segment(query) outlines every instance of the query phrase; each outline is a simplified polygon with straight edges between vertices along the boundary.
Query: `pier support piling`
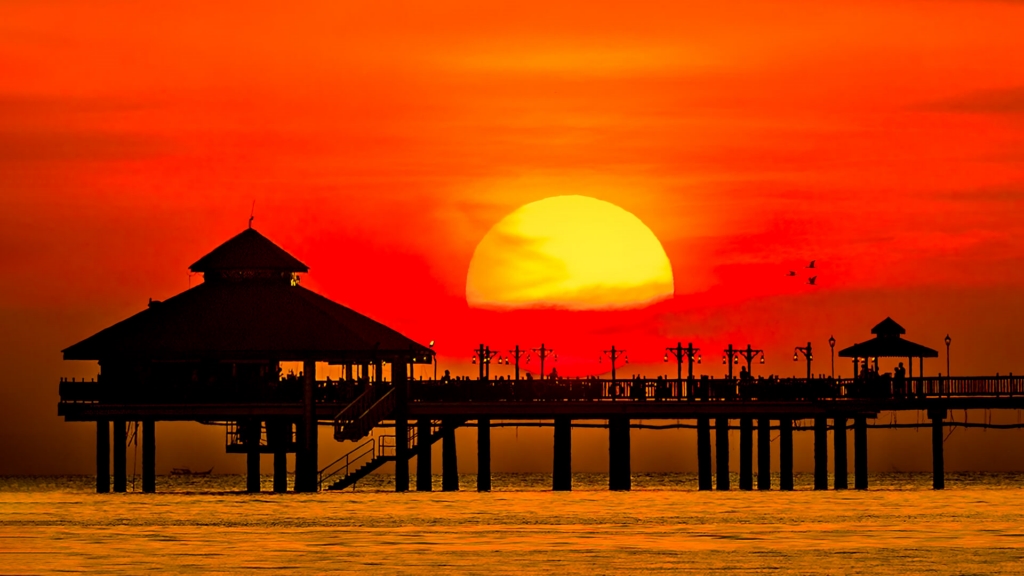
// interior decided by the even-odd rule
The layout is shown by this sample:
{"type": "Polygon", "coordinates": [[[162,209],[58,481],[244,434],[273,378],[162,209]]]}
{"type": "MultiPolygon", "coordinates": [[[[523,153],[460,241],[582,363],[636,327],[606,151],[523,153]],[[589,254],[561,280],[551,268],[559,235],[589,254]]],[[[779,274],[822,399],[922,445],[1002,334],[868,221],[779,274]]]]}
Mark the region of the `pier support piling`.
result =
{"type": "Polygon", "coordinates": [[[126,492],[127,486],[126,461],[127,439],[127,422],[124,420],[113,420],[113,491],[116,493],[122,493],[126,492]]]}
{"type": "Polygon", "coordinates": [[[716,418],[715,423],[716,435],[715,433],[716,445],[716,490],[730,490],[729,465],[729,420],[726,418],[716,418]]]}
{"type": "Polygon", "coordinates": [[[712,455],[710,425],[710,418],[697,418],[697,446],[698,468],[698,490],[712,490],[712,455]]]}
{"type": "Polygon", "coordinates": [[[460,488],[459,483],[457,453],[456,438],[456,426],[453,420],[444,420],[442,423],[443,430],[442,435],[442,491],[458,491],[460,488]]]}
{"type": "Polygon", "coordinates": [[[933,488],[936,490],[941,490],[945,488],[944,475],[944,457],[943,444],[944,440],[943,427],[943,421],[947,412],[943,409],[929,409],[928,414],[932,422],[932,446],[933,468],[933,488]]]}
{"type": "Polygon", "coordinates": [[[302,432],[299,436],[300,444],[297,449],[296,456],[296,468],[294,488],[296,492],[316,492],[318,488],[318,424],[315,412],[315,362],[306,360],[303,367],[303,416],[300,428],[302,432]]]}
{"type": "Polygon", "coordinates": [[[794,489],[793,474],[793,419],[784,418],[780,421],[779,426],[780,434],[779,439],[780,455],[779,459],[780,469],[780,490],[786,491],[790,491],[794,489]]]}
{"type": "Polygon", "coordinates": [[[827,434],[827,417],[816,417],[814,420],[814,490],[828,490],[828,457],[827,434]]]}
{"type": "Polygon", "coordinates": [[[431,420],[422,418],[417,421],[417,446],[416,491],[432,491],[432,450],[431,439],[432,431],[431,420]]]}
{"type": "Polygon", "coordinates": [[[491,432],[490,419],[486,418],[479,418],[477,424],[477,447],[478,457],[477,480],[477,490],[480,492],[489,492],[491,488],[491,432]]]}
{"type": "Polygon", "coordinates": [[[274,453],[273,458],[273,491],[276,493],[286,493],[288,488],[287,467],[287,453],[279,451],[274,453]]]}
{"type": "MultiPolygon", "coordinates": [[[[394,413],[395,429],[395,492],[407,492],[409,488],[409,461],[411,457],[410,448],[409,422],[407,415],[409,363],[403,361],[393,361],[391,365],[391,378],[396,399],[396,408],[394,413]]],[[[382,364],[378,362],[375,367],[377,379],[383,382],[382,364]]]]}
{"type": "Polygon", "coordinates": [[[567,417],[556,417],[554,422],[553,479],[552,487],[554,491],[572,491],[572,470],[571,419],[567,417]]]}
{"type": "Polygon", "coordinates": [[[771,490],[771,438],[770,419],[766,418],[760,418],[757,423],[758,453],[758,459],[757,486],[758,490],[771,490]]]}
{"type": "Polygon", "coordinates": [[[142,491],[145,493],[154,493],[156,490],[156,467],[155,463],[156,453],[155,426],[155,421],[151,419],[142,420],[142,491]]]}
{"type": "Polygon", "coordinates": [[[250,493],[257,493],[261,490],[260,467],[261,454],[260,454],[261,424],[260,420],[247,420],[239,423],[242,427],[242,440],[246,448],[246,491],[250,493]]]}
{"type": "Polygon", "coordinates": [[[837,417],[833,419],[834,469],[834,489],[839,490],[843,490],[848,489],[848,466],[847,443],[847,419],[844,417],[837,417]]]}
{"type": "Polygon", "coordinates": [[[617,417],[609,419],[609,490],[626,491],[631,490],[631,458],[630,419],[625,417],[617,417]]]}
{"type": "Polygon", "coordinates": [[[855,489],[862,490],[868,489],[868,457],[867,426],[865,417],[856,417],[854,420],[854,463],[855,489]]]}
{"type": "Polygon", "coordinates": [[[739,466],[739,486],[740,490],[753,490],[753,419],[748,417],[740,418],[740,427],[739,450],[740,461],[739,466]]]}
{"type": "Polygon", "coordinates": [[[110,422],[105,420],[101,420],[97,422],[96,447],[96,489],[97,493],[110,493],[110,422]]]}

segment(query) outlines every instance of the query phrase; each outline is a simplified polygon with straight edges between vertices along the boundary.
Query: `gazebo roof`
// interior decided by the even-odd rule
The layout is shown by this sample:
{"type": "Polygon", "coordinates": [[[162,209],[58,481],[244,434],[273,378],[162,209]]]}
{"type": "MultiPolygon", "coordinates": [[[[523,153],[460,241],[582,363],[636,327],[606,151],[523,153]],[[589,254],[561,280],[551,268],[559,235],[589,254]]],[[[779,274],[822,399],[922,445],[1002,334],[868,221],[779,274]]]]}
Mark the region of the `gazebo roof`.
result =
{"type": "MultiPolygon", "coordinates": [[[[65,349],[63,353],[66,360],[136,359],[141,360],[311,360],[341,362],[403,361],[430,362],[433,352],[387,326],[289,281],[256,277],[230,281],[206,282],[162,302],[155,301],[145,310],[65,349]]],[[[278,266],[278,271],[303,269],[303,265],[264,237],[252,230],[246,230],[193,265],[194,270],[213,270],[222,265],[234,266],[244,261],[252,265],[278,266]]]]}
{"type": "Polygon", "coordinates": [[[839,351],[839,356],[849,358],[888,357],[908,358],[915,357],[929,358],[938,356],[938,351],[905,339],[900,336],[906,333],[905,329],[892,319],[888,317],[875,326],[871,331],[876,337],[867,341],[859,343],[839,351]]]}
{"type": "Polygon", "coordinates": [[[906,330],[900,325],[889,317],[886,317],[885,319],[872,328],[871,333],[880,336],[899,336],[905,334],[906,330]]]}
{"type": "Polygon", "coordinates": [[[228,270],[258,270],[288,272],[308,272],[308,267],[254,229],[248,228],[219,246],[191,265],[190,269],[195,273],[228,270]]]}

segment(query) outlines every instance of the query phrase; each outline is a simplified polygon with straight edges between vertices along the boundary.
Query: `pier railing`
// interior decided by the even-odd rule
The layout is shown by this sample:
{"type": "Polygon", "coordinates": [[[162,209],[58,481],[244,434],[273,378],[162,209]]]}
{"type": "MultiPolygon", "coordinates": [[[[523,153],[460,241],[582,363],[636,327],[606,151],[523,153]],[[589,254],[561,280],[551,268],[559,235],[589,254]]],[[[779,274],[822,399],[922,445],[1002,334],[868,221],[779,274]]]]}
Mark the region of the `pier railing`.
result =
{"type": "MultiPolygon", "coordinates": [[[[881,399],[996,397],[1024,397],[1024,377],[1011,375],[981,376],[932,376],[898,379],[883,375],[869,378],[847,379],[817,378],[768,378],[736,379],[704,377],[690,379],[642,378],[613,380],[605,378],[511,379],[488,379],[419,380],[410,382],[410,400],[421,402],[644,401],[809,401],[854,398],[881,399]]],[[[114,386],[95,380],[62,380],[59,389],[62,404],[191,404],[300,403],[301,395],[285,386],[272,392],[239,390],[229,387],[192,384],[163,387],[134,387],[114,386]]],[[[317,382],[317,402],[348,405],[349,425],[365,415],[368,420],[385,418],[393,407],[388,401],[378,404],[392,388],[390,383],[361,384],[348,382],[317,382]],[[366,413],[377,404],[375,414],[366,413]]],[[[345,424],[343,414],[339,414],[339,431],[345,424]]]]}

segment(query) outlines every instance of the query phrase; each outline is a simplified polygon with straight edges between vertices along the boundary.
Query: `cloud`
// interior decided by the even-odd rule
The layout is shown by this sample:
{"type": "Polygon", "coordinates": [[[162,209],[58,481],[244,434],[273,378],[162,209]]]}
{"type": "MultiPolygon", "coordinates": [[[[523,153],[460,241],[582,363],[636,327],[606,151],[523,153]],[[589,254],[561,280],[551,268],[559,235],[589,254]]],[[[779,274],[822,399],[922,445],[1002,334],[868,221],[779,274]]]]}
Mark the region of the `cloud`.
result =
{"type": "Polygon", "coordinates": [[[975,114],[984,114],[1013,115],[1024,114],[1024,86],[1002,88],[968,92],[951,98],[932,103],[927,108],[938,111],[975,114]]]}

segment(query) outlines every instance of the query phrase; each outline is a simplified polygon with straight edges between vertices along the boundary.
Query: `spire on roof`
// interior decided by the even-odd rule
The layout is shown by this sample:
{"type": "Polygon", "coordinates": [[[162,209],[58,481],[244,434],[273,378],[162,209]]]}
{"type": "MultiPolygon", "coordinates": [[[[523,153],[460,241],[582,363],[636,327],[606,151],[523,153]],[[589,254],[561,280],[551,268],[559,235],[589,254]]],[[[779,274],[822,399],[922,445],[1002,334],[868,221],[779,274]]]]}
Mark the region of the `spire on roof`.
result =
{"type": "Polygon", "coordinates": [[[308,272],[307,266],[252,228],[248,228],[222,244],[190,266],[192,272],[203,273],[207,281],[215,278],[227,279],[280,278],[292,280],[293,274],[308,272]]]}

